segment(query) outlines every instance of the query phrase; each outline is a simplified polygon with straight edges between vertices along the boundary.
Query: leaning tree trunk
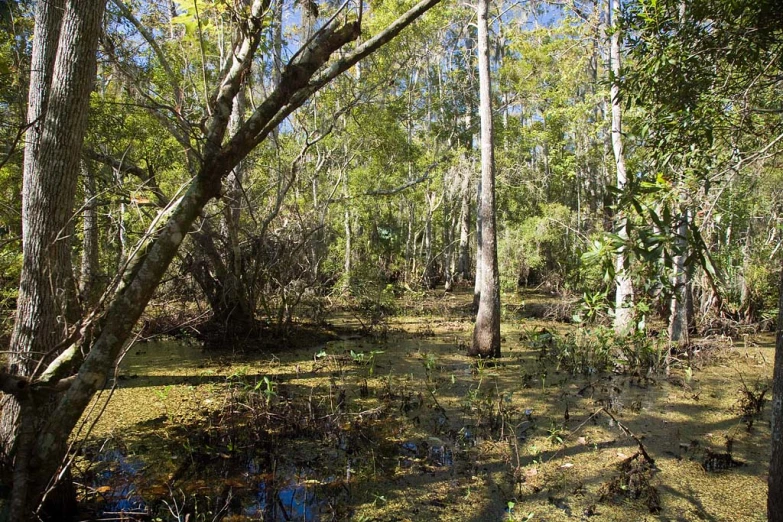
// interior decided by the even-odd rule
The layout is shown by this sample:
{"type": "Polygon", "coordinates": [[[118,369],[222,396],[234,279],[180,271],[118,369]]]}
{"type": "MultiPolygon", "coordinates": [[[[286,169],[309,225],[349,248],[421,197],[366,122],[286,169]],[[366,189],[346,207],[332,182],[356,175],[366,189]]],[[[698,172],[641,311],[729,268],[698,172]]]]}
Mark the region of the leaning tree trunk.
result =
{"type": "MultiPolygon", "coordinates": [[[[215,93],[210,99],[210,116],[205,124],[204,149],[199,168],[185,192],[160,220],[166,223],[146,236],[100,315],[86,318],[85,328],[90,327],[96,332],[85,346],[79,337],[32,382],[0,371],[0,389],[17,397],[21,405],[20,426],[11,508],[13,521],[34,520],[34,508],[41,502],[50,483],[60,477],[67,460],[69,437],[96,392],[104,387],[138,320],[175,256],[185,236],[192,228],[208,203],[220,194],[221,182],[236,165],[269,136],[271,132],[322,87],[388,42],[407,26],[436,4],[439,0],[422,0],[379,33],[327,65],[334,53],[359,37],[362,29],[358,22],[331,21],[317,33],[310,45],[296,54],[283,72],[280,86],[272,91],[234,137],[226,142],[224,138],[233,100],[240,87],[241,80],[249,71],[261,38],[264,16],[269,4],[262,0],[254,0],[242,35],[232,52],[215,93]],[[52,412],[44,418],[35,409],[36,400],[63,389],[52,412]],[[83,353],[87,353],[75,374],[72,370],[73,362],[83,353]]],[[[63,122],[83,121],[89,99],[89,82],[81,82],[85,68],[94,71],[97,40],[103,6],[95,0],[71,0],[65,10],[61,51],[57,56],[51,99],[42,142],[55,152],[65,142],[76,157],[72,167],[77,168],[82,129],[73,124],[62,127],[63,122]]]]}
{"type": "MultiPolygon", "coordinates": [[[[70,242],[66,233],[72,215],[79,172],[81,151],[86,127],[90,96],[96,72],[96,53],[105,2],[101,0],[73,0],[65,2],[38,2],[34,42],[33,75],[31,79],[29,119],[34,123],[30,147],[25,153],[23,204],[23,263],[16,320],[11,341],[12,353],[19,354],[11,358],[11,370],[25,376],[34,373],[32,354],[50,354],[50,358],[58,354],[57,346],[63,341],[68,325],[59,318],[73,318],[76,313],[74,299],[76,292],[70,260],[70,242]]],[[[25,520],[34,518],[34,510],[41,499],[39,488],[43,484],[35,479],[37,468],[33,465],[34,435],[53,408],[52,401],[24,395],[17,397],[20,406],[4,408],[3,417],[6,423],[18,410],[19,418],[15,444],[13,483],[10,511],[12,520],[25,520]]],[[[37,357],[40,363],[47,364],[48,360],[37,357]]]]}
{"type": "MultiPolygon", "coordinates": [[[[619,84],[620,80],[620,37],[619,26],[620,0],[610,0],[610,12],[614,20],[614,27],[612,32],[610,49],[611,75],[612,144],[615,159],[617,188],[620,192],[626,187],[627,179],[622,132],[622,113],[619,84]]],[[[625,245],[617,254],[615,261],[615,283],[616,287],[614,329],[618,335],[625,335],[631,332],[633,328],[633,289],[632,282],[625,267],[626,262],[625,245]]],[[[618,212],[615,221],[615,231],[620,238],[627,241],[628,237],[624,214],[618,212]]]]}
{"type": "Polygon", "coordinates": [[[488,15],[489,0],[479,0],[477,8],[478,20],[478,54],[480,85],[481,152],[482,160],[481,179],[482,187],[479,213],[481,224],[481,273],[476,275],[481,280],[479,303],[472,344],[469,350],[470,355],[485,357],[500,357],[500,291],[497,252],[495,204],[495,179],[493,119],[491,101],[491,85],[489,56],[488,15]]]}

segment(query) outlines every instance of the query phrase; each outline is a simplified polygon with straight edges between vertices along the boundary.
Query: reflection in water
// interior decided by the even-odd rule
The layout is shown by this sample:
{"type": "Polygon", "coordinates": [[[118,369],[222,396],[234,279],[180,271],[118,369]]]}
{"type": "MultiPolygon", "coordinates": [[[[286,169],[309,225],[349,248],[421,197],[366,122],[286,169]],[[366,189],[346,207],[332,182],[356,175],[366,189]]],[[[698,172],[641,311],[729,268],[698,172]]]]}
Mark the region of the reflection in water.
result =
{"type": "Polygon", "coordinates": [[[287,485],[279,489],[275,489],[273,481],[260,483],[253,503],[243,505],[242,514],[252,517],[262,516],[264,520],[272,522],[296,520],[306,522],[317,522],[320,518],[320,510],[324,502],[319,501],[319,497],[314,490],[291,479],[287,485]]]}
{"type": "Polygon", "coordinates": [[[92,486],[104,499],[103,513],[140,512],[146,512],[147,507],[145,502],[137,490],[135,480],[143,470],[143,463],[140,459],[127,457],[115,447],[98,456],[98,466],[100,470],[95,475],[92,486]]]}

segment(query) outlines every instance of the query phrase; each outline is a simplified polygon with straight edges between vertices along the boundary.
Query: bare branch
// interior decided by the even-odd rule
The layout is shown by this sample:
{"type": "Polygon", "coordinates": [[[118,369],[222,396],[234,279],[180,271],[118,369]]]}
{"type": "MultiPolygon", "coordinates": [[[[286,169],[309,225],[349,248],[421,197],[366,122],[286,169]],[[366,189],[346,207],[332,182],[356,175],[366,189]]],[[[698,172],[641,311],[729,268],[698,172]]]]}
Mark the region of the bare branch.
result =
{"type": "MultiPolygon", "coordinates": [[[[302,62],[290,63],[284,72],[280,86],[265,100],[232,140],[223,148],[223,154],[233,168],[235,157],[246,155],[245,149],[250,150],[263,141],[279,124],[323,86],[390,41],[415,20],[440,2],[440,0],[422,0],[381,32],[333,63],[315,78],[302,87],[295,90],[287,102],[271,115],[267,103],[278,97],[281,90],[291,90],[291,70],[301,66],[302,62]],[[290,78],[285,78],[287,72],[290,78]],[[244,141],[250,139],[250,144],[244,141]]],[[[356,39],[357,35],[349,35],[353,37],[349,41],[356,39]]],[[[358,30],[358,25],[351,24],[358,30]]],[[[307,59],[301,61],[307,64],[307,59]]],[[[349,29],[349,25],[343,29],[349,29]]],[[[344,45],[347,41],[339,45],[344,45]]]]}
{"type": "Polygon", "coordinates": [[[165,71],[170,84],[174,92],[175,102],[175,111],[178,115],[181,110],[183,102],[183,93],[179,82],[165,55],[152,34],[146,28],[133,14],[131,10],[125,4],[122,0],[112,0],[112,3],[119,9],[121,13],[136,29],[150,46],[161,65],[165,71]]]}

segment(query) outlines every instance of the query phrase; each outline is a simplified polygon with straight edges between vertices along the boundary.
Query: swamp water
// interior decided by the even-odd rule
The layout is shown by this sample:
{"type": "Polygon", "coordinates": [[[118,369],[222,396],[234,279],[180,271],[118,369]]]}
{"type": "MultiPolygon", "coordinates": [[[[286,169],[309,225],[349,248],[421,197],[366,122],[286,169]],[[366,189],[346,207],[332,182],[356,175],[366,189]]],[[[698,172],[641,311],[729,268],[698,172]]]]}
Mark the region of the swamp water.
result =
{"type": "Polygon", "coordinates": [[[139,343],[132,347],[122,362],[114,391],[106,390],[94,400],[94,410],[85,417],[85,429],[95,423],[79,450],[75,474],[83,502],[97,520],[264,521],[391,520],[764,520],[769,439],[769,412],[742,417],[748,390],[770,384],[774,348],[771,336],[706,348],[689,363],[674,367],[671,375],[626,375],[609,372],[573,375],[547,358],[538,332],[564,332],[563,325],[527,319],[504,320],[503,358],[492,362],[475,361],[463,355],[473,327],[467,315],[446,311],[425,317],[396,318],[382,338],[342,339],[312,349],[246,354],[205,352],[197,344],[175,341],[139,343]],[[636,454],[643,448],[655,464],[636,454]]]}

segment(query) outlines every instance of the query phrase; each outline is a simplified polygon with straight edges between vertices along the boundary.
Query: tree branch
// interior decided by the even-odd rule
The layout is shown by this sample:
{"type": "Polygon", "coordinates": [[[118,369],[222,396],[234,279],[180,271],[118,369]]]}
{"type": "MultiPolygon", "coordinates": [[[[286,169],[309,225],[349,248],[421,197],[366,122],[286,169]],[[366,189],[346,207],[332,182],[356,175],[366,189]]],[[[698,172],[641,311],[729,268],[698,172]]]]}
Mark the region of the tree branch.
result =
{"type": "Polygon", "coordinates": [[[175,111],[180,118],[183,101],[183,93],[177,78],[165,55],[152,34],[139,21],[125,4],[122,0],[112,0],[112,3],[119,9],[121,13],[136,29],[150,46],[167,75],[170,84],[174,92],[175,102],[175,111]]]}
{"type": "Polygon", "coordinates": [[[230,58],[231,62],[216,92],[213,96],[214,101],[209,100],[209,105],[213,107],[206,134],[207,140],[208,154],[217,154],[222,144],[231,114],[234,100],[238,93],[243,79],[250,66],[261,39],[264,14],[269,9],[269,0],[254,0],[251,8],[251,12],[247,22],[246,35],[239,44],[234,47],[230,58]]]}
{"type": "MultiPolygon", "coordinates": [[[[67,448],[67,437],[88,405],[95,391],[104,386],[109,374],[138,320],[177,252],[184,238],[209,202],[220,194],[221,180],[258,144],[258,132],[267,129],[270,122],[286,107],[300,106],[310,94],[325,84],[330,76],[320,76],[319,84],[312,84],[311,78],[330,58],[335,51],[359,36],[359,24],[351,23],[342,27],[328,26],[297,59],[286,67],[279,86],[262,104],[228,144],[216,153],[212,151],[225,131],[223,123],[241,81],[242,64],[251,62],[254,49],[249,48],[237,67],[235,77],[223,81],[216,102],[217,109],[209,126],[213,130],[204,159],[185,193],[172,202],[173,209],[164,226],[156,230],[153,239],[139,249],[95,328],[97,335],[75,378],[40,431],[33,450],[37,462],[45,467],[60,461],[67,448]]],[[[372,41],[372,45],[350,54],[348,59],[338,61],[342,65],[336,69],[329,69],[332,78],[381,46],[440,0],[424,0],[372,41]]],[[[254,12],[260,0],[255,0],[254,12]]]]}
{"type": "MultiPolygon", "coordinates": [[[[440,0],[423,0],[396,20],[383,31],[359,46],[352,52],[337,60],[314,79],[293,94],[288,102],[273,114],[269,115],[262,114],[266,100],[231,141],[223,149],[224,156],[233,167],[236,155],[244,150],[240,141],[251,139],[250,150],[264,140],[272,130],[315,93],[332,80],[375,51],[390,41],[415,20],[440,2],[440,0]]],[[[267,99],[273,98],[279,89],[278,87],[267,99]]],[[[285,84],[286,77],[284,73],[281,85],[285,84]]],[[[290,62],[285,71],[293,66],[290,62]]]]}

